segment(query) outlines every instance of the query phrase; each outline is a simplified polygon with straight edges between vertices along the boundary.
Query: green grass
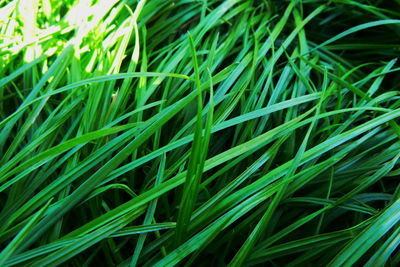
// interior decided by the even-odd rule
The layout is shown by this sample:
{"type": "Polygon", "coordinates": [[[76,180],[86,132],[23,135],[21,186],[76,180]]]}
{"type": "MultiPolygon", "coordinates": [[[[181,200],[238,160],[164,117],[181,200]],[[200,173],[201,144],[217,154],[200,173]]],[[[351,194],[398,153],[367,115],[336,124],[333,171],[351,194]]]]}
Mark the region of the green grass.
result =
{"type": "Polygon", "coordinates": [[[150,0],[67,0],[0,0],[0,266],[317,266],[398,266],[400,261],[400,188],[399,184],[400,166],[400,106],[399,73],[400,1],[304,0],[180,0],[172,1],[150,0]]]}

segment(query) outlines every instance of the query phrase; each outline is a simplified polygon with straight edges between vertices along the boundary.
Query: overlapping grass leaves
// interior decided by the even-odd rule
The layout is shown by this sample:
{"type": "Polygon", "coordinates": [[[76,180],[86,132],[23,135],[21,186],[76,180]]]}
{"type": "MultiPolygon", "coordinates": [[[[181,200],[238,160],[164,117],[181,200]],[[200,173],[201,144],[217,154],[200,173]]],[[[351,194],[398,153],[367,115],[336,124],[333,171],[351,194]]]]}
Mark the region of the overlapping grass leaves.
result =
{"type": "Polygon", "coordinates": [[[400,130],[398,123],[400,112],[397,65],[400,5],[383,1],[373,6],[363,1],[299,1],[193,0],[171,1],[146,0],[107,1],[45,1],[0,1],[0,227],[0,265],[53,266],[57,265],[78,266],[101,264],[112,266],[143,266],[200,265],[222,266],[283,265],[350,266],[356,264],[371,266],[396,266],[399,261],[399,199],[398,167],[400,130]]]}

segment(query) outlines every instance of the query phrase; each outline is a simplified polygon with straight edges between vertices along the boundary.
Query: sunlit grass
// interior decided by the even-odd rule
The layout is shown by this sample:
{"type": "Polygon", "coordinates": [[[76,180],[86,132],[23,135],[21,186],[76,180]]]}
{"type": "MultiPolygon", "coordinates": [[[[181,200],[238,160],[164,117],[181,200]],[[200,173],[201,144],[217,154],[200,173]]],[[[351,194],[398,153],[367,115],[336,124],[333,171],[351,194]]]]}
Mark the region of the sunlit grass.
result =
{"type": "Polygon", "coordinates": [[[352,266],[398,266],[400,259],[400,189],[399,185],[400,129],[398,122],[400,114],[398,63],[400,24],[400,5],[395,1],[356,1],[346,0],[322,1],[180,0],[176,1],[140,0],[0,1],[0,266],[174,266],[352,266]]]}

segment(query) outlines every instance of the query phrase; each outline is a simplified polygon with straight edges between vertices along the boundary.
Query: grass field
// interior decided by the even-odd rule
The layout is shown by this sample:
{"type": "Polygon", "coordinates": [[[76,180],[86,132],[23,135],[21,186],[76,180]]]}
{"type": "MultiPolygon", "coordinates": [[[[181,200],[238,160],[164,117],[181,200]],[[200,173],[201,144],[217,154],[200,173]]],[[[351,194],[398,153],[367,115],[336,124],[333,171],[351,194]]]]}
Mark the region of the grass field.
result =
{"type": "Polygon", "coordinates": [[[0,266],[354,266],[399,266],[400,258],[400,163],[400,66],[396,61],[400,51],[400,1],[338,0],[119,0],[0,0],[0,266]]]}

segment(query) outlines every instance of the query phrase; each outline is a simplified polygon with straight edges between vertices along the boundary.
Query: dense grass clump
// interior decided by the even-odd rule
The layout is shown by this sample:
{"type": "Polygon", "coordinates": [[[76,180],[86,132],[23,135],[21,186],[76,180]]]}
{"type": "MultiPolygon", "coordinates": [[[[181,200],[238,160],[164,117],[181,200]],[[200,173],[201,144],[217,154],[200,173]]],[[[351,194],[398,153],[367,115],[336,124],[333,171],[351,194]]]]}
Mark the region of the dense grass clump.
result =
{"type": "Polygon", "coordinates": [[[241,0],[67,0],[0,0],[0,266],[336,266],[398,266],[400,259],[400,190],[399,183],[400,131],[399,66],[396,62],[400,49],[400,1],[334,0],[263,1],[241,0]]]}

